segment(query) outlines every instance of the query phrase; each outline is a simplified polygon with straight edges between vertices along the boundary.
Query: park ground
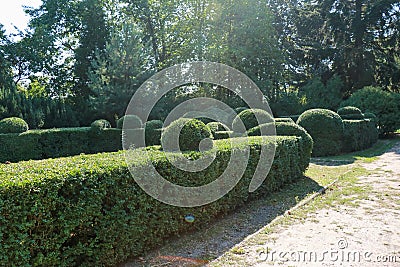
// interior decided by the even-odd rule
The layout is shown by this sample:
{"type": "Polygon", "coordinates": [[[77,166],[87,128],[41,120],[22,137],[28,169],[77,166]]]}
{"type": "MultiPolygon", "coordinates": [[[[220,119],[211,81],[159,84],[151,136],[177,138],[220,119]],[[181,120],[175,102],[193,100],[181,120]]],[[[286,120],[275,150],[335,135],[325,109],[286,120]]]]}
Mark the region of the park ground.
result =
{"type": "Polygon", "coordinates": [[[199,231],[169,240],[160,248],[121,266],[210,266],[214,267],[225,266],[400,266],[400,137],[391,139],[381,140],[371,149],[353,154],[327,158],[314,158],[306,174],[302,179],[263,199],[251,202],[244,207],[199,231]]]}

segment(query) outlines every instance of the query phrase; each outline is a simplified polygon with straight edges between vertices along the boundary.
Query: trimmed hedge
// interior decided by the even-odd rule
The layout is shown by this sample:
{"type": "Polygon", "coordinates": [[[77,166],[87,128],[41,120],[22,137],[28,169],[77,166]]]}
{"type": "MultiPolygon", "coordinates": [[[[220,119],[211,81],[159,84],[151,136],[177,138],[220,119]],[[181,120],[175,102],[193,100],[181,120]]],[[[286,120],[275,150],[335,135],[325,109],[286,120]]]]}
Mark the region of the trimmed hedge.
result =
{"type": "Polygon", "coordinates": [[[224,124],[220,122],[211,122],[206,125],[210,128],[210,129],[213,136],[215,136],[215,133],[219,131],[228,131],[230,130],[229,127],[224,124]]]}
{"type": "MultiPolygon", "coordinates": [[[[198,151],[200,147],[200,142],[207,138],[213,138],[211,133],[210,128],[201,121],[197,119],[181,118],[175,121],[174,121],[163,130],[161,137],[161,141],[164,146],[166,143],[173,144],[174,140],[178,140],[179,144],[179,149],[182,151],[198,151]]],[[[174,149],[178,149],[178,147],[166,147],[167,150],[174,149]]]]}
{"type": "MultiPolygon", "coordinates": [[[[104,266],[114,266],[132,256],[137,256],[149,249],[160,244],[169,236],[206,225],[215,218],[236,208],[251,198],[263,196],[302,176],[304,169],[302,162],[307,159],[299,158],[300,137],[277,137],[275,159],[266,180],[258,190],[249,194],[248,187],[258,162],[260,147],[274,145],[270,139],[260,138],[250,138],[250,160],[242,178],[232,191],[221,199],[211,204],[195,208],[178,208],[164,204],[154,199],[141,190],[129,172],[122,152],[91,155],[84,155],[68,158],[25,162],[0,166],[2,177],[0,181],[0,252],[0,266],[7,266],[104,266]],[[184,219],[187,214],[193,214],[195,219],[194,223],[187,223],[184,219]]],[[[216,141],[214,148],[218,150],[216,159],[206,170],[196,173],[187,173],[172,166],[164,154],[156,150],[149,151],[151,162],[163,177],[177,184],[188,186],[210,183],[224,171],[233,151],[239,151],[246,147],[246,142],[236,142],[232,148],[229,140],[216,141]]],[[[139,174],[143,168],[145,161],[139,148],[134,166],[139,174]]],[[[198,152],[176,157],[194,156],[198,152]]]]}
{"type": "Polygon", "coordinates": [[[346,107],[339,108],[337,112],[341,117],[342,119],[351,120],[360,120],[364,119],[364,116],[359,108],[351,106],[346,106],[346,107]]]}
{"type": "Polygon", "coordinates": [[[274,122],[274,120],[272,116],[267,111],[260,109],[248,109],[239,113],[235,118],[232,124],[232,127],[233,131],[238,132],[242,132],[241,128],[240,130],[241,120],[244,125],[246,130],[250,130],[250,129],[262,124],[267,123],[274,122]]]}
{"type": "Polygon", "coordinates": [[[142,128],[142,122],[140,118],[138,116],[134,115],[126,115],[117,120],[117,127],[118,129],[122,129],[125,122],[125,129],[138,129],[142,128]]]}
{"type": "Polygon", "coordinates": [[[274,118],[275,122],[283,122],[292,123],[296,123],[292,120],[294,119],[288,118],[275,118],[275,120],[274,118]]]}
{"type": "MultiPolygon", "coordinates": [[[[286,122],[276,122],[275,125],[276,131],[276,135],[281,136],[294,136],[301,137],[301,141],[299,149],[299,157],[304,160],[302,163],[303,168],[307,168],[309,164],[311,155],[313,148],[313,141],[312,137],[308,134],[306,130],[300,126],[294,123],[286,122]]],[[[272,123],[264,124],[258,126],[251,129],[247,132],[248,136],[260,136],[262,132],[262,128],[266,128],[264,132],[268,133],[272,123]]]]}
{"type": "Polygon", "coordinates": [[[362,150],[366,149],[370,147],[378,141],[379,132],[374,121],[366,119],[367,120],[343,120],[344,128],[343,152],[350,152],[362,150]]]}
{"type": "Polygon", "coordinates": [[[160,120],[152,120],[145,123],[145,125],[144,130],[145,128],[145,141],[146,146],[161,145],[161,137],[163,125],[163,122],[160,120]]]}
{"type": "Polygon", "coordinates": [[[87,154],[103,152],[114,152],[122,149],[121,135],[122,131],[118,129],[106,129],[93,131],[91,127],[84,127],[80,128],[66,128],[43,130],[33,130],[18,134],[0,134],[0,162],[10,161],[11,162],[16,162],[24,160],[53,158],[70,156],[85,153],[87,154]]]}
{"type": "Polygon", "coordinates": [[[311,136],[314,142],[313,151],[312,155],[316,157],[321,156],[337,155],[341,153],[342,149],[342,142],[344,134],[343,122],[340,116],[336,113],[332,111],[325,109],[312,109],[303,113],[298,119],[297,124],[304,128],[311,136]]]}
{"type": "Polygon", "coordinates": [[[17,117],[9,117],[11,118],[6,118],[1,120],[0,123],[0,134],[15,133],[22,133],[28,131],[29,127],[27,123],[22,119],[17,117]]]}
{"type": "Polygon", "coordinates": [[[216,131],[215,133],[214,131],[213,137],[214,135],[214,140],[217,140],[226,139],[230,138],[234,136],[234,132],[232,131],[216,131]]]}

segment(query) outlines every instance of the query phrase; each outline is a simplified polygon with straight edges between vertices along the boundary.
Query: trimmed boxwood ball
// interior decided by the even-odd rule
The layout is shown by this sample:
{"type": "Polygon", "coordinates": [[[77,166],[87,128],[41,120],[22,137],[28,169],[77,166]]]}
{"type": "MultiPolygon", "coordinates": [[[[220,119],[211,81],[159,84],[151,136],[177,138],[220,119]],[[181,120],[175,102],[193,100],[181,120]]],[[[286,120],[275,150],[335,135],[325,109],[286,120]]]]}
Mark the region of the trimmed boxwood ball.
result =
{"type": "Polygon", "coordinates": [[[339,109],[337,112],[341,117],[343,119],[353,120],[351,119],[357,120],[364,119],[364,117],[361,110],[359,108],[351,106],[347,106],[339,109]]]}
{"type": "Polygon", "coordinates": [[[142,128],[142,122],[140,118],[138,116],[134,115],[126,115],[117,120],[117,127],[118,129],[122,129],[124,124],[124,121],[127,120],[126,123],[125,122],[127,128],[125,129],[137,129],[142,128]]]}
{"type": "MultiPolygon", "coordinates": [[[[300,154],[299,156],[302,160],[301,165],[305,170],[308,166],[311,155],[313,148],[313,140],[311,136],[307,132],[304,128],[292,122],[275,122],[276,136],[297,136],[302,138],[300,149],[300,154]]],[[[264,132],[269,132],[270,127],[273,127],[273,123],[263,124],[258,126],[251,129],[247,132],[248,136],[260,136],[262,132],[262,128],[266,128],[264,132]]]]}
{"type": "Polygon", "coordinates": [[[0,121],[0,133],[4,134],[11,133],[22,133],[28,131],[29,127],[27,123],[22,119],[17,117],[9,117],[11,118],[6,118],[0,121]]]}
{"type": "Polygon", "coordinates": [[[313,109],[305,112],[298,118],[297,124],[304,128],[311,136],[314,142],[313,152],[313,156],[323,156],[336,155],[341,153],[342,147],[342,143],[344,131],[343,122],[340,116],[336,113],[330,110],[324,109],[313,109]]]}
{"type": "Polygon", "coordinates": [[[94,129],[99,129],[101,130],[111,128],[111,126],[110,122],[104,119],[99,119],[101,120],[97,120],[91,123],[91,128],[94,129]]]}
{"type": "Polygon", "coordinates": [[[248,109],[239,113],[235,118],[233,122],[232,127],[235,132],[243,132],[240,128],[240,121],[242,121],[246,129],[247,130],[248,130],[262,124],[267,123],[274,122],[274,120],[272,116],[266,111],[261,109],[248,109]],[[258,117],[260,121],[257,120],[258,117]]]}
{"type": "Polygon", "coordinates": [[[215,136],[215,133],[219,131],[228,131],[230,130],[229,127],[224,124],[220,122],[211,122],[206,125],[210,128],[210,129],[213,136],[215,136]]]}
{"type": "Polygon", "coordinates": [[[161,137],[161,143],[165,145],[166,142],[171,142],[179,137],[179,149],[182,151],[199,151],[201,141],[207,138],[213,138],[210,128],[200,120],[194,119],[185,118],[181,118],[171,123],[171,124],[163,130],[161,137]]]}
{"type": "Polygon", "coordinates": [[[146,146],[160,145],[161,143],[161,135],[163,126],[163,122],[160,120],[152,120],[145,123],[145,138],[146,146]]]}

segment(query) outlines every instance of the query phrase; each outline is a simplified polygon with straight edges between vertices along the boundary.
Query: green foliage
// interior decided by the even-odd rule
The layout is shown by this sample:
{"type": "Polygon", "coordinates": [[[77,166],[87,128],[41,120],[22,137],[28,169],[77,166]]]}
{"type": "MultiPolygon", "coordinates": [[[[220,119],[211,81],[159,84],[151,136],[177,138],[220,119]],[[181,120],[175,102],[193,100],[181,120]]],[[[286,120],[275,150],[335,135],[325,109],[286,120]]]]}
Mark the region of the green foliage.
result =
{"type": "Polygon", "coordinates": [[[342,119],[353,120],[360,120],[364,119],[364,116],[359,108],[350,106],[346,106],[348,107],[343,107],[339,109],[338,109],[337,113],[341,116],[342,119]]]}
{"type": "Polygon", "coordinates": [[[365,113],[363,115],[365,119],[368,119],[375,123],[376,126],[378,126],[378,120],[377,116],[373,113],[369,112],[365,113]]]}
{"type": "Polygon", "coordinates": [[[234,132],[232,131],[217,131],[213,133],[214,139],[215,140],[228,139],[234,136],[234,132]]]}
{"type": "Polygon", "coordinates": [[[146,146],[161,145],[161,137],[163,125],[163,122],[159,120],[152,120],[145,123],[145,138],[146,146]]]}
{"type": "Polygon", "coordinates": [[[229,127],[224,124],[220,122],[211,122],[206,125],[210,128],[210,129],[213,136],[215,137],[215,133],[219,131],[229,131],[229,127]]]}
{"type": "MultiPolygon", "coordinates": [[[[227,195],[215,202],[201,207],[191,208],[180,208],[161,203],[145,193],[137,184],[128,169],[123,153],[107,153],[95,155],[84,155],[68,158],[24,162],[0,166],[2,177],[0,181],[0,232],[2,236],[0,259],[0,266],[11,266],[17,263],[21,266],[116,266],[130,257],[139,256],[145,251],[161,244],[167,237],[206,226],[218,217],[235,209],[251,199],[262,197],[301,177],[304,171],[298,151],[299,137],[278,137],[275,144],[269,139],[251,138],[249,163],[241,180],[227,195]],[[276,154],[271,170],[261,187],[253,193],[248,192],[249,185],[259,160],[261,147],[276,145],[276,154]],[[193,214],[196,219],[192,224],[185,223],[184,219],[187,214],[193,214]]],[[[173,166],[161,151],[156,150],[148,151],[151,163],[161,175],[170,181],[185,186],[196,186],[210,183],[224,172],[233,151],[243,150],[247,146],[247,142],[238,142],[231,146],[230,142],[222,140],[215,143],[216,159],[206,170],[195,173],[187,173],[173,166]]],[[[136,150],[133,165],[136,171],[131,172],[139,177],[147,163],[142,156],[144,151],[136,150]]],[[[185,155],[176,155],[176,157],[185,157],[185,155]]]]}
{"type": "Polygon", "coordinates": [[[320,77],[315,78],[311,80],[301,89],[304,93],[306,97],[306,106],[308,109],[319,108],[336,110],[339,106],[342,99],[341,91],[343,86],[343,82],[341,80],[339,76],[335,76],[330,79],[324,84],[320,77]]]}
{"type": "Polygon", "coordinates": [[[293,119],[291,118],[275,118],[275,120],[274,118],[275,122],[282,122],[295,123],[293,119]]]}
{"type": "Polygon", "coordinates": [[[0,134],[15,133],[22,133],[28,131],[29,127],[28,125],[23,119],[15,117],[10,117],[12,118],[6,118],[1,120],[0,123],[0,134]]]}
{"type": "Polygon", "coordinates": [[[100,130],[111,128],[111,126],[110,122],[104,119],[100,119],[95,121],[91,124],[91,128],[102,129],[100,130]]]}
{"type": "Polygon", "coordinates": [[[343,152],[350,152],[363,150],[370,147],[378,141],[379,134],[375,122],[367,119],[363,120],[343,120],[344,129],[344,133],[343,152]]]}
{"type": "Polygon", "coordinates": [[[126,115],[117,120],[117,127],[118,129],[122,129],[124,126],[125,123],[125,129],[137,129],[142,128],[142,122],[140,118],[138,116],[134,115],[126,115]]]}
{"type": "Polygon", "coordinates": [[[356,92],[348,99],[342,103],[342,106],[354,106],[358,107],[365,112],[370,112],[375,114],[378,119],[378,123],[379,131],[381,135],[387,134],[395,131],[400,128],[400,94],[387,92],[378,87],[366,87],[356,92]]]}
{"type": "Polygon", "coordinates": [[[45,130],[33,130],[25,132],[21,134],[0,134],[0,162],[10,161],[11,162],[16,162],[24,160],[37,159],[53,158],[70,156],[85,153],[87,154],[103,152],[112,152],[122,149],[121,136],[121,130],[117,129],[106,129],[93,131],[90,126],[85,128],[65,128],[45,130]]]}
{"type": "Polygon", "coordinates": [[[249,109],[250,108],[242,107],[237,107],[239,108],[235,108],[234,110],[237,114],[241,113],[241,112],[249,109]]]}
{"type": "Polygon", "coordinates": [[[292,122],[276,122],[275,124],[269,123],[260,125],[251,129],[247,132],[248,136],[260,136],[263,132],[271,134],[270,127],[276,127],[276,136],[294,136],[301,137],[299,148],[299,158],[301,158],[302,164],[302,168],[307,168],[309,164],[309,160],[313,149],[313,141],[312,137],[308,134],[306,130],[300,126],[292,122]]]}
{"type": "Polygon", "coordinates": [[[172,144],[175,140],[179,140],[179,149],[182,151],[199,151],[201,141],[207,138],[213,138],[210,128],[202,122],[196,119],[181,118],[171,123],[168,127],[166,127],[162,133],[161,140],[164,148],[164,144],[172,144]]]}
{"type": "Polygon", "coordinates": [[[248,130],[257,126],[261,124],[272,122],[274,121],[273,117],[267,111],[259,109],[248,109],[239,113],[235,118],[233,122],[232,127],[235,132],[241,132],[240,125],[242,120],[246,130],[248,130]]]}
{"type": "Polygon", "coordinates": [[[298,118],[297,124],[304,128],[311,136],[314,142],[313,152],[313,156],[321,156],[336,155],[342,151],[343,129],[344,131],[343,124],[341,117],[336,113],[332,111],[324,109],[313,109],[305,112],[298,118]]]}

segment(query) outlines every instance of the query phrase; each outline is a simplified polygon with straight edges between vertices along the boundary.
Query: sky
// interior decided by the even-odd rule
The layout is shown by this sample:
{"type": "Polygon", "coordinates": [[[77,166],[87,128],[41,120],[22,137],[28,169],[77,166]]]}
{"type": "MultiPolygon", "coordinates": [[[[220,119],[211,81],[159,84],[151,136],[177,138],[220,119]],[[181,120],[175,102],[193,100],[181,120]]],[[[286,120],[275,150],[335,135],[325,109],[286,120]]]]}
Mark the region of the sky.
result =
{"type": "Polygon", "coordinates": [[[29,20],[29,16],[25,14],[23,6],[31,6],[36,8],[39,7],[42,1],[40,0],[0,0],[1,5],[0,12],[0,24],[3,24],[7,34],[14,33],[16,32],[14,26],[18,27],[20,30],[24,30],[27,26],[29,20]]]}

